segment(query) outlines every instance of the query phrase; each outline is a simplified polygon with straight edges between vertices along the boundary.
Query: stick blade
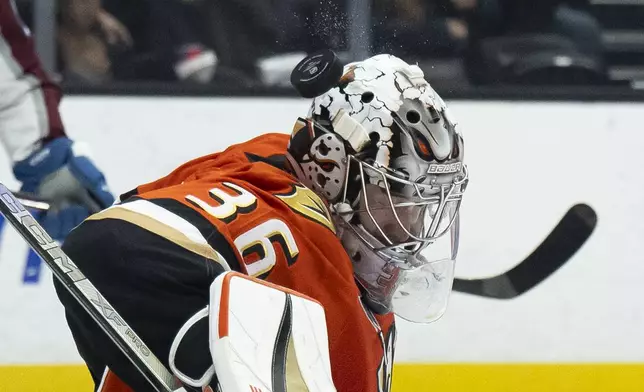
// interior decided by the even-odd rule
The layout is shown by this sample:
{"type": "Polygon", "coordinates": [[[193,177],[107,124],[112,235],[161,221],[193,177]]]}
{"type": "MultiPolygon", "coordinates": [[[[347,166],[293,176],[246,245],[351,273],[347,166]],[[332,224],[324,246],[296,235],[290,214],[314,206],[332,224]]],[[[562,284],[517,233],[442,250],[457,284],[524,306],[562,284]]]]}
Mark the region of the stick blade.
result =
{"type": "Polygon", "coordinates": [[[554,229],[546,238],[526,259],[504,274],[490,278],[468,280],[455,278],[453,290],[460,292],[497,299],[511,299],[523,294],[533,288],[546,279],[566,263],[581,247],[588,239],[596,227],[597,221],[597,216],[594,210],[586,204],[580,203],[570,208],[554,229]]]}

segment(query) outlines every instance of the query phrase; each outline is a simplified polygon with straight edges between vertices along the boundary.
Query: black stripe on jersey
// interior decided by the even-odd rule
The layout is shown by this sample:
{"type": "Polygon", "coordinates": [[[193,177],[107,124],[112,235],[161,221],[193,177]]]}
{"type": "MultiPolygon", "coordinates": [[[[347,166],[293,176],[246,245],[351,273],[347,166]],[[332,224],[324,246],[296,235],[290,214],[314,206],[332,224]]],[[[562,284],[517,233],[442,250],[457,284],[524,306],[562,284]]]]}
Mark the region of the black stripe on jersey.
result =
{"type": "Polygon", "coordinates": [[[286,366],[288,345],[291,338],[292,328],[292,302],[289,294],[286,294],[285,306],[280,325],[278,331],[273,352],[272,367],[273,371],[272,378],[272,391],[277,392],[286,392],[286,366]]]}
{"type": "Polygon", "coordinates": [[[250,163],[261,162],[266,163],[281,170],[286,170],[287,166],[286,164],[287,162],[285,154],[278,154],[272,155],[268,157],[263,157],[252,153],[246,152],[245,154],[250,163]]]}
{"type": "Polygon", "coordinates": [[[138,188],[134,188],[134,189],[120,195],[119,198],[120,202],[130,201],[132,201],[127,199],[131,199],[134,200],[131,198],[138,195],[138,188]]]}
{"type": "Polygon", "coordinates": [[[186,220],[197,228],[211,247],[221,254],[232,270],[244,273],[245,271],[241,266],[237,254],[232,246],[228,241],[210,221],[195,210],[187,206],[176,200],[172,199],[161,198],[159,199],[146,199],[146,200],[175,214],[186,220]]]}

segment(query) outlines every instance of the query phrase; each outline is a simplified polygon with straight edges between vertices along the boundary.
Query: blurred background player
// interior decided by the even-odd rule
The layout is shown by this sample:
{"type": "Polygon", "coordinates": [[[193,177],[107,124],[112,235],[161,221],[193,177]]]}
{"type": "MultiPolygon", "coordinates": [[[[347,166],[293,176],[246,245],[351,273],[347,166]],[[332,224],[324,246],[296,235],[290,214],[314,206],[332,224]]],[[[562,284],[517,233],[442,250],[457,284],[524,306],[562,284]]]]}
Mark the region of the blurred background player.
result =
{"type": "Polygon", "coordinates": [[[29,29],[23,24],[12,1],[0,0],[0,138],[13,167],[14,176],[23,184],[21,190],[50,200],[53,206],[42,218],[43,225],[55,239],[62,240],[69,231],[91,213],[96,212],[112,204],[114,199],[107,186],[104,176],[87,155],[87,148],[67,137],[58,108],[61,97],[60,87],[51,80],[43,69],[37,56],[29,29]]]}

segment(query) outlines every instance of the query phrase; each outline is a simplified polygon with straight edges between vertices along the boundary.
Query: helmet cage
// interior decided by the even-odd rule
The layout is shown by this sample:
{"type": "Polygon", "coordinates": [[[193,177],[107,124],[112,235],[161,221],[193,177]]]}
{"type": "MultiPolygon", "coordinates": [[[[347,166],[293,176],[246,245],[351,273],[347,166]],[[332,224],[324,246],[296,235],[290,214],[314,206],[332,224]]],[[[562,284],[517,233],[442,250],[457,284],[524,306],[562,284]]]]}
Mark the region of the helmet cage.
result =
{"type": "Polygon", "coordinates": [[[415,254],[419,252],[433,241],[446,233],[453,224],[468,182],[468,174],[467,169],[464,165],[461,172],[450,183],[438,184],[435,178],[427,178],[425,182],[416,182],[403,178],[404,173],[399,173],[389,168],[384,167],[375,162],[367,162],[350,153],[348,158],[344,189],[341,205],[350,205],[352,209],[334,209],[335,213],[346,220],[350,220],[358,214],[363,217],[367,216],[378,232],[370,234],[379,236],[380,244],[374,244],[370,236],[361,235],[359,229],[355,232],[361,239],[373,246],[374,251],[383,251],[387,250],[407,254],[415,254]],[[350,177],[354,172],[359,179],[361,195],[368,195],[368,184],[378,184],[385,192],[388,202],[386,206],[370,206],[369,197],[357,197],[352,200],[347,194],[350,187],[350,177]],[[383,226],[374,215],[374,212],[384,208],[388,209],[396,224],[398,229],[405,233],[408,238],[404,241],[395,241],[387,232],[383,226]],[[412,232],[403,222],[399,212],[406,208],[421,208],[424,221],[418,231],[412,232]],[[401,198],[392,191],[392,187],[412,189],[411,197],[403,197],[403,201],[393,200],[401,198]],[[361,198],[364,205],[360,207],[361,198]]]}

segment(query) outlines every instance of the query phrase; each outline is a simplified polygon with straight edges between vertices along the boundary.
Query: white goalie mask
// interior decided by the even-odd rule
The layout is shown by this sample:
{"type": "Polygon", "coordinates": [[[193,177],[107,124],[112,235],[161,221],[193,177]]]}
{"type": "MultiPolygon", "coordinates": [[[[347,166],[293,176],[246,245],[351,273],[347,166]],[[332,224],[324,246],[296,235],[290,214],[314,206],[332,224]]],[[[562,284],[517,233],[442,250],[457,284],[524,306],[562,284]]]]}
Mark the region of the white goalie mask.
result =
{"type": "Polygon", "coordinates": [[[458,247],[458,210],[469,179],[464,159],[463,139],[444,102],[426,81],[420,68],[391,55],[378,55],[361,62],[348,64],[339,83],[328,91],[314,99],[308,117],[298,119],[291,136],[287,157],[298,179],[328,201],[342,242],[353,262],[356,278],[362,287],[367,303],[376,311],[382,313],[392,312],[413,322],[432,322],[444,313],[452,286],[455,259],[458,247]]]}

